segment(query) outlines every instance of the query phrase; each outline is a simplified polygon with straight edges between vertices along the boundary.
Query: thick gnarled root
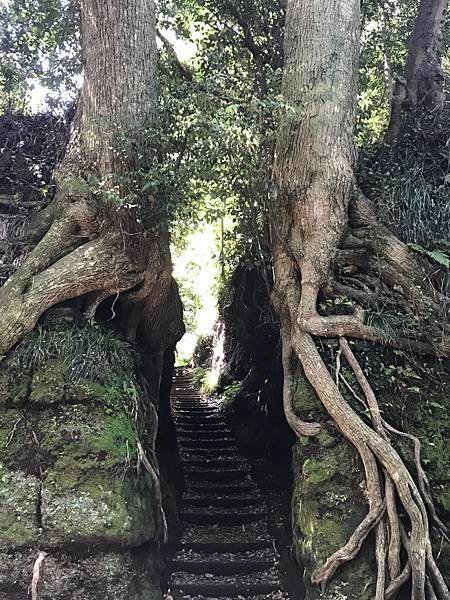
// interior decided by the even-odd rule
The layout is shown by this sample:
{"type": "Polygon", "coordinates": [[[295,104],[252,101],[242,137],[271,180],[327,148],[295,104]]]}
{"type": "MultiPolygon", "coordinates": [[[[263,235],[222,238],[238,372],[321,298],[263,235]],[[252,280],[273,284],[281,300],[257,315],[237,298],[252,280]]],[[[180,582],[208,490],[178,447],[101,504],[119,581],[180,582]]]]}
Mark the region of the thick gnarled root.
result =
{"type": "Polygon", "coordinates": [[[433,519],[436,511],[430,509],[431,496],[423,494],[428,489],[416,448],[416,464],[421,484],[417,485],[400,457],[390,442],[389,433],[398,433],[382,419],[375,395],[346,340],[340,337],[340,349],[352,370],[364,396],[361,400],[371,415],[372,427],[368,425],[356,414],[342,395],[321,358],[311,335],[298,327],[293,338],[293,346],[308,378],[326,409],[344,436],[356,449],[361,457],[365,470],[369,512],[345,545],[331,555],[312,581],[324,587],[341,565],[355,557],[370,532],[375,528],[375,550],[378,570],[377,579],[376,600],[386,600],[395,597],[399,589],[409,581],[411,586],[411,600],[449,600],[450,593],[433,557],[430,537],[427,506],[433,519]],[[399,517],[397,502],[406,512],[409,530],[407,534],[399,517]],[[403,559],[403,550],[407,558],[403,559]]]}

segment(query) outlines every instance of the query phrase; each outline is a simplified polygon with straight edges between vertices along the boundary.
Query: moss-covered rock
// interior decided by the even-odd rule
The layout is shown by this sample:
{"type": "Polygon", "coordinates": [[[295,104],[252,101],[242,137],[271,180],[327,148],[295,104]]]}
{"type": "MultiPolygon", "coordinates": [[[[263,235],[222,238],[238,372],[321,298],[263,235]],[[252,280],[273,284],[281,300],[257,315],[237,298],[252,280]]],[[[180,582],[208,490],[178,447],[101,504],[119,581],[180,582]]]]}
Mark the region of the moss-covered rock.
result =
{"type": "Polygon", "coordinates": [[[162,534],[159,482],[142,467],[137,451],[138,440],[146,450],[149,460],[153,460],[157,421],[153,404],[139,384],[137,372],[133,369],[134,355],[122,356],[129,346],[122,340],[114,341],[112,334],[88,330],[88,343],[83,341],[84,329],[50,333],[44,331],[21,345],[0,364],[0,545],[0,600],[13,600],[27,598],[34,562],[43,547],[47,552],[41,571],[39,600],[89,600],[106,599],[157,600],[161,597],[159,575],[162,569],[157,549],[162,534]],[[108,360],[107,370],[91,364],[96,355],[96,343],[105,343],[98,351],[108,360]],[[78,363],[71,362],[71,353],[86,344],[90,353],[82,355],[78,363]],[[60,346],[68,349],[69,355],[59,352],[60,346]],[[23,373],[22,379],[15,378],[18,373],[23,373]],[[113,364],[117,355],[117,369],[113,364]]]}
{"type": "Polygon", "coordinates": [[[39,534],[38,517],[40,490],[40,481],[35,477],[25,475],[19,472],[11,472],[0,465],[0,550],[13,549],[31,545],[37,542],[39,534]]]}
{"type": "Polygon", "coordinates": [[[157,525],[155,521],[155,503],[151,501],[155,493],[149,476],[144,474],[138,478],[133,474],[119,474],[90,471],[78,480],[71,469],[66,472],[55,469],[44,481],[42,492],[42,510],[43,539],[46,545],[86,546],[115,544],[125,546],[137,546],[157,538],[157,525]]]}
{"type": "Polygon", "coordinates": [[[29,373],[23,372],[19,372],[5,364],[0,370],[0,406],[21,406],[27,402],[31,389],[31,378],[29,373]]]}
{"type": "MultiPolygon", "coordinates": [[[[161,565],[155,557],[154,549],[150,546],[132,550],[124,550],[120,552],[102,552],[89,556],[73,556],[69,554],[57,554],[47,553],[40,566],[39,600],[124,600],[162,600],[160,579],[161,565]]],[[[37,551],[0,553],[0,600],[22,600],[28,598],[34,563],[38,555],[37,551]]]]}
{"type": "MultiPolygon", "coordinates": [[[[320,435],[310,438],[302,438],[296,442],[293,453],[294,481],[294,490],[292,502],[294,543],[298,559],[305,566],[305,585],[308,600],[369,600],[373,599],[375,566],[372,554],[366,551],[361,552],[353,563],[341,568],[323,593],[310,580],[319,570],[329,556],[346,542],[367,511],[367,506],[363,492],[363,480],[359,458],[353,448],[348,445],[330,422],[323,422],[320,435]]],[[[293,395],[296,412],[303,418],[308,420],[325,418],[320,402],[299,368],[294,384],[293,395]]]]}
{"type": "MultiPolygon", "coordinates": [[[[373,583],[376,570],[372,554],[372,541],[368,540],[355,560],[339,569],[323,594],[309,582],[330,554],[344,544],[367,512],[363,470],[356,451],[344,441],[332,423],[324,421],[328,417],[299,367],[292,388],[295,409],[298,415],[307,421],[316,420],[323,422],[321,431],[318,436],[297,441],[293,454],[294,477],[293,517],[296,551],[305,564],[307,596],[308,600],[357,600],[373,598],[373,583]]],[[[414,434],[420,439],[422,446],[422,462],[430,479],[434,500],[443,520],[449,516],[450,449],[448,442],[450,432],[448,375],[435,365],[427,365],[425,361],[414,370],[409,363],[410,358],[400,353],[358,349],[360,364],[365,365],[385,419],[397,428],[414,434]]],[[[414,475],[415,469],[411,442],[401,438],[392,441],[414,475]]],[[[450,564],[449,548],[444,544],[439,553],[439,561],[442,572],[448,572],[450,564]]],[[[347,395],[347,399],[363,419],[368,419],[352,396],[347,395]]],[[[345,363],[341,371],[356,389],[357,384],[345,363]]]]}
{"type": "Polygon", "coordinates": [[[50,359],[43,364],[36,368],[33,374],[31,385],[31,391],[29,397],[29,401],[41,404],[48,405],[60,403],[64,400],[66,387],[68,382],[69,374],[69,366],[62,358],[57,359],[50,359]]]}

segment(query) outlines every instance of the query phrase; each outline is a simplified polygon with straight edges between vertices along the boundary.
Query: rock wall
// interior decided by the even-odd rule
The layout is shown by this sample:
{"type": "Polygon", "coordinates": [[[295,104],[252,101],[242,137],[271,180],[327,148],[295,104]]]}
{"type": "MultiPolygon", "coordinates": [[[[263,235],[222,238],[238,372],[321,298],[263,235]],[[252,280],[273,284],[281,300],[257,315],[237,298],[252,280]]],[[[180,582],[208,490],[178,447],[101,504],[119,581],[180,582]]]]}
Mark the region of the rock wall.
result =
{"type": "Polygon", "coordinates": [[[317,396],[303,375],[301,368],[298,364],[295,382],[294,404],[297,414],[308,421],[317,420],[323,423],[322,430],[317,437],[297,439],[293,451],[294,482],[292,500],[292,514],[295,552],[299,563],[304,566],[304,581],[307,593],[307,600],[372,600],[374,596],[374,576],[376,565],[371,552],[364,549],[352,564],[341,567],[323,594],[318,587],[311,584],[311,578],[332,552],[344,544],[367,512],[361,463],[354,449],[345,442],[332,423],[328,422],[317,396]]]}
{"type": "MultiPolygon", "coordinates": [[[[231,280],[227,307],[223,312],[228,362],[224,372],[225,393],[233,392],[232,398],[227,398],[228,414],[240,444],[257,455],[278,448],[280,458],[288,462],[291,458],[285,447],[292,445],[292,511],[293,545],[299,568],[303,573],[307,600],[372,600],[374,593],[374,579],[376,571],[371,539],[364,545],[359,555],[352,563],[341,568],[323,592],[311,583],[311,578],[330,554],[344,544],[367,512],[363,469],[357,453],[342,437],[323,409],[321,404],[304,376],[300,365],[296,366],[297,375],[293,380],[296,413],[304,420],[322,422],[322,431],[318,436],[296,440],[291,433],[286,432],[286,424],[282,416],[282,376],[277,327],[272,323],[269,336],[268,324],[261,307],[268,305],[268,297],[264,302],[253,290],[263,290],[263,282],[257,283],[257,272],[243,275],[238,268],[231,280]],[[237,368],[241,355],[244,359],[237,368]]],[[[353,348],[377,395],[384,418],[397,428],[419,436],[422,446],[422,462],[430,478],[434,500],[441,519],[450,522],[450,449],[448,442],[450,431],[450,378],[447,365],[436,359],[358,342],[353,348]]],[[[450,554],[448,546],[436,535],[436,547],[442,572],[450,574],[450,554]]],[[[414,475],[413,453],[410,442],[396,441],[396,446],[414,475]]],[[[335,347],[324,339],[320,351],[332,372],[335,367],[335,347]]],[[[342,386],[343,394],[362,418],[367,418],[351,394],[342,386]]],[[[357,391],[357,385],[343,360],[340,372],[357,391]]]]}
{"type": "MultiPolygon", "coordinates": [[[[329,556],[346,542],[367,512],[362,464],[356,452],[342,437],[323,410],[321,404],[303,374],[298,364],[295,382],[295,406],[297,414],[306,420],[322,422],[322,430],[317,437],[297,439],[293,454],[294,486],[292,503],[295,550],[304,567],[307,600],[371,600],[374,596],[374,579],[376,568],[373,552],[373,538],[369,538],[356,559],[340,569],[323,593],[310,583],[311,578],[329,556]]],[[[441,361],[412,355],[358,342],[353,350],[369,375],[384,418],[395,427],[419,437],[422,447],[422,463],[429,475],[434,500],[441,518],[448,523],[450,515],[448,502],[450,487],[450,449],[446,443],[450,434],[449,405],[450,379],[441,361]]],[[[448,545],[436,534],[435,541],[439,564],[443,573],[450,573],[450,554],[448,545]]],[[[415,474],[412,443],[394,440],[394,445],[406,462],[411,473],[415,474]]],[[[341,391],[353,408],[363,419],[367,418],[358,403],[343,386],[341,391]]],[[[340,371],[353,388],[358,391],[357,383],[344,363],[340,371]]],[[[324,342],[323,355],[332,370],[331,349],[324,342]]],[[[401,590],[398,599],[409,598],[407,590],[401,590]]]]}
{"type": "Polygon", "coordinates": [[[160,547],[165,536],[158,468],[154,452],[157,427],[158,378],[154,387],[145,385],[136,368],[139,358],[133,348],[115,334],[96,325],[59,325],[49,329],[40,328],[27,337],[0,366],[0,600],[23,600],[28,597],[36,561],[42,552],[38,586],[39,600],[96,600],[100,599],[151,600],[161,598],[162,565],[160,547]]]}

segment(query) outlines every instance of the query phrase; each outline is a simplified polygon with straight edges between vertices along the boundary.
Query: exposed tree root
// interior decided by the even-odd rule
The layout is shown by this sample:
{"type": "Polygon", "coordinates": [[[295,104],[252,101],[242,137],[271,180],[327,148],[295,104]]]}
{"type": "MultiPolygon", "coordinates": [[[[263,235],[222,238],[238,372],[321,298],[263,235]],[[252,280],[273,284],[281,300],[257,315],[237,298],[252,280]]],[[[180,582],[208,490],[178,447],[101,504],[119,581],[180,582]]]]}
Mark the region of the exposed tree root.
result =
{"type": "Polygon", "coordinates": [[[306,375],[327,410],[345,437],[354,445],[362,460],[365,469],[369,512],[345,545],[330,556],[313,580],[324,587],[340,566],[355,557],[371,530],[375,528],[376,557],[378,568],[376,591],[376,600],[394,598],[398,589],[407,582],[411,580],[411,600],[433,599],[444,600],[449,598],[449,591],[432,555],[426,504],[420,489],[415,483],[400,457],[391,444],[388,435],[388,430],[381,416],[375,395],[352,351],[346,340],[340,337],[340,348],[353,372],[364,395],[364,403],[370,412],[373,428],[369,427],[352,409],[341,394],[321,358],[311,335],[297,327],[293,337],[295,350],[303,366],[306,375]],[[409,517],[409,535],[403,534],[396,504],[397,497],[409,517]],[[402,547],[407,551],[407,561],[402,567],[401,562],[402,547]]]}
{"type": "Polygon", "coordinates": [[[34,564],[33,568],[33,572],[31,586],[31,600],[38,600],[39,596],[38,591],[38,587],[40,579],[40,570],[43,562],[46,556],[46,552],[39,552],[38,556],[34,564]]]}
{"type": "Polygon", "coordinates": [[[161,520],[162,538],[163,543],[167,543],[168,537],[168,528],[166,516],[163,508],[160,484],[160,479],[158,467],[154,468],[147,456],[141,442],[138,438],[136,433],[137,463],[136,467],[138,475],[142,464],[152,480],[156,497],[157,511],[161,520]]]}

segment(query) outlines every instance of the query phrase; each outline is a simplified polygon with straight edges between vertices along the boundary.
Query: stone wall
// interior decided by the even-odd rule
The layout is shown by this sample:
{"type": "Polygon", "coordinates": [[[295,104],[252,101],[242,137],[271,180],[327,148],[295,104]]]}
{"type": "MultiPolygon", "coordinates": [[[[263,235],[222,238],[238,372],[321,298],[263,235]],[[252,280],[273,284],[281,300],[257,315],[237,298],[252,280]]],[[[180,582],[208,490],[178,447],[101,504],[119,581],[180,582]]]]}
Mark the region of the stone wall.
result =
{"type": "Polygon", "coordinates": [[[48,331],[39,329],[25,339],[0,367],[0,600],[23,600],[27,598],[36,559],[43,552],[38,588],[40,600],[94,600],[102,599],[151,600],[161,598],[162,564],[159,551],[164,535],[158,468],[154,453],[157,426],[156,409],[158,398],[149,396],[133,366],[137,360],[131,347],[111,332],[104,332],[98,325],[71,326],[48,331]]]}

